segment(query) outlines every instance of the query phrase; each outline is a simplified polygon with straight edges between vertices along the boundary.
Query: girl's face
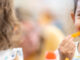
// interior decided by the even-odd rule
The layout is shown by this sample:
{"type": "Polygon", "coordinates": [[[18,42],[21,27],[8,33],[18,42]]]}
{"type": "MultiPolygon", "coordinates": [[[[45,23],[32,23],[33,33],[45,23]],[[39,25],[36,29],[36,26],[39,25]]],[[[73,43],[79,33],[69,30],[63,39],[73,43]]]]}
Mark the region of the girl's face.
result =
{"type": "Polygon", "coordinates": [[[27,54],[28,53],[36,52],[34,51],[38,50],[40,43],[40,38],[38,29],[36,28],[39,28],[35,26],[34,22],[30,21],[26,21],[28,22],[23,22],[22,24],[22,28],[23,32],[22,39],[23,41],[21,45],[23,47],[23,51],[27,54]]]}
{"type": "Polygon", "coordinates": [[[74,8],[75,12],[75,14],[72,10],[71,12],[71,16],[73,20],[77,31],[80,31],[80,1],[76,0],[74,0],[75,2],[76,8],[75,6],[76,10],[74,8]]]}

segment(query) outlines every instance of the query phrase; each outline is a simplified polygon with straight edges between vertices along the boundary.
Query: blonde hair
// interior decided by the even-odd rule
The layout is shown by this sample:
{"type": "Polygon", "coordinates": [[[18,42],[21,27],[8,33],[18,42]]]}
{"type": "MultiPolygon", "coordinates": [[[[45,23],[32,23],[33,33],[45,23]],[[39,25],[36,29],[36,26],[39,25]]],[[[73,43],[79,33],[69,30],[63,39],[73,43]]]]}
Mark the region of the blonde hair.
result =
{"type": "MultiPolygon", "coordinates": [[[[0,50],[3,50],[11,48],[13,45],[15,48],[15,44],[17,47],[17,42],[15,41],[18,41],[17,35],[15,38],[16,33],[15,35],[14,31],[14,27],[16,26],[19,26],[19,24],[16,17],[14,13],[13,4],[13,0],[0,0],[0,50]],[[15,40],[16,38],[17,40],[15,40]]],[[[18,28],[17,30],[19,31],[18,28]]],[[[19,33],[19,32],[18,31],[18,33],[19,33]]]]}

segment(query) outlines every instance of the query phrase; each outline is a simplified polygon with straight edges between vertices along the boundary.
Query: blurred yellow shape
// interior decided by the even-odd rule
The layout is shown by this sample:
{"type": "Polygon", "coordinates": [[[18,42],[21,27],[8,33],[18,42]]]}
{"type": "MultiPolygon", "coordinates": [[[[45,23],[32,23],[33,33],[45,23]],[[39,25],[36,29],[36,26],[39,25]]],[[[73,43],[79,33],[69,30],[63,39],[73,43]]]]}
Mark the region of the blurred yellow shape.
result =
{"type": "Polygon", "coordinates": [[[62,31],[57,28],[56,26],[48,25],[49,26],[45,26],[42,31],[42,36],[44,40],[45,41],[41,42],[41,46],[42,48],[40,50],[40,54],[38,53],[34,55],[29,56],[28,59],[24,59],[27,60],[46,60],[46,52],[53,52],[57,49],[58,49],[59,46],[62,41],[62,39],[63,41],[65,36],[62,31]]]}
{"type": "Polygon", "coordinates": [[[62,41],[63,39],[64,41],[65,36],[62,31],[57,28],[56,26],[49,25],[45,27],[44,27],[42,31],[42,36],[44,40],[44,43],[42,49],[41,56],[40,60],[45,60],[46,59],[45,55],[47,55],[44,53],[49,52],[53,52],[57,50],[59,46],[62,41]]]}
{"type": "Polygon", "coordinates": [[[39,19],[39,23],[41,27],[42,25],[42,27],[47,25],[48,24],[49,24],[53,21],[54,17],[55,16],[51,13],[53,12],[48,11],[44,11],[40,14],[39,19]]]}
{"type": "Polygon", "coordinates": [[[65,58],[65,60],[69,60],[69,58],[65,58]]]}
{"type": "Polygon", "coordinates": [[[43,38],[45,42],[44,44],[45,46],[45,50],[48,51],[55,51],[58,47],[60,43],[61,43],[64,38],[64,35],[58,28],[54,26],[49,25],[45,27],[44,27],[42,35],[43,35],[43,38]]]}
{"type": "Polygon", "coordinates": [[[39,19],[39,22],[41,26],[45,26],[51,22],[51,19],[45,16],[41,16],[43,17],[39,19]]]}
{"type": "Polygon", "coordinates": [[[76,37],[80,36],[80,31],[78,32],[77,32],[73,34],[72,33],[72,37],[76,38],[76,37]]]}

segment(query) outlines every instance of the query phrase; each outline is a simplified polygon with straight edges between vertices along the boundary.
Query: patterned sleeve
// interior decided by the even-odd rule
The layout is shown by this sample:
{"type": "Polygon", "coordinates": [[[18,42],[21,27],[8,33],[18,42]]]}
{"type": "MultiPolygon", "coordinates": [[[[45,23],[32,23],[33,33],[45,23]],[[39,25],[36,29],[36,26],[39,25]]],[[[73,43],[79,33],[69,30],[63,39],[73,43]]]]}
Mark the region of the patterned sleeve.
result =
{"type": "Polygon", "coordinates": [[[8,53],[4,58],[4,60],[14,60],[16,57],[17,55],[18,59],[19,60],[23,60],[23,55],[22,48],[16,48],[12,50],[10,50],[12,51],[8,53]]]}

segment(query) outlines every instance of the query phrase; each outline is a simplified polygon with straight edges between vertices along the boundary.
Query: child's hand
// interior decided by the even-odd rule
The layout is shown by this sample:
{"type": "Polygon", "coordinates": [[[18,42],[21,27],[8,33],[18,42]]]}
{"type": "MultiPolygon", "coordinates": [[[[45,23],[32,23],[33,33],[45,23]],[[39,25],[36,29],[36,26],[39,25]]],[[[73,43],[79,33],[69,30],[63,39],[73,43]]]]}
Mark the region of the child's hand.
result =
{"type": "Polygon", "coordinates": [[[75,45],[73,41],[73,38],[70,36],[69,36],[65,38],[62,42],[59,48],[59,51],[61,60],[65,60],[66,57],[70,59],[71,60],[72,60],[72,59],[74,55],[75,49],[75,45]]]}

